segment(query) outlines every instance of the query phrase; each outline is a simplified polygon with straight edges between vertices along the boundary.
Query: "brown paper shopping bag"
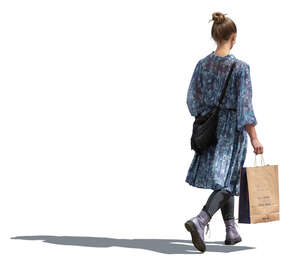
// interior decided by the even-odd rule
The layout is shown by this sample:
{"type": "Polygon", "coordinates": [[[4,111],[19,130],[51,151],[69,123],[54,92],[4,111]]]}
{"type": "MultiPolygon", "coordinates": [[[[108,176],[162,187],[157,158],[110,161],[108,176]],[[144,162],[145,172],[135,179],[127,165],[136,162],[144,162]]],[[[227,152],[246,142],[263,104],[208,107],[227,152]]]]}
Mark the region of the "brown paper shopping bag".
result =
{"type": "Polygon", "coordinates": [[[241,170],[239,194],[239,210],[238,223],[259,223],[280,220],[279,199],[279,188],[278,165],[265,165],[262,153],[261,156],[261,166],[256,166],[256,153],[255,156],[254,167],[242,167],[241,170]]]}

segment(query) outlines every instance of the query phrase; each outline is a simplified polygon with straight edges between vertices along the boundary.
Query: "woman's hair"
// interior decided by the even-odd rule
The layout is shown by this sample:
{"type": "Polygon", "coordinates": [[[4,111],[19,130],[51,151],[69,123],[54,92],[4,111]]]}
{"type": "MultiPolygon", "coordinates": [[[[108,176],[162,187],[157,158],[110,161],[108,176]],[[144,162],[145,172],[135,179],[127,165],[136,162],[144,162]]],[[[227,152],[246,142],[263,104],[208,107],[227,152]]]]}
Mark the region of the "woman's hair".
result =
{"type": "Polygon", "coordinates": [[[215,12],[213,13],[212,14],[212,19],[209,21],[213,20],[214,22],[212,26],[211,33],[212,38],[217,42],[225,41],[229,40],[230,37],[232,33],[236,33],[237,31],[235,23],[229,18],[224,16],[227,15],[220,12],[215,12]]]}

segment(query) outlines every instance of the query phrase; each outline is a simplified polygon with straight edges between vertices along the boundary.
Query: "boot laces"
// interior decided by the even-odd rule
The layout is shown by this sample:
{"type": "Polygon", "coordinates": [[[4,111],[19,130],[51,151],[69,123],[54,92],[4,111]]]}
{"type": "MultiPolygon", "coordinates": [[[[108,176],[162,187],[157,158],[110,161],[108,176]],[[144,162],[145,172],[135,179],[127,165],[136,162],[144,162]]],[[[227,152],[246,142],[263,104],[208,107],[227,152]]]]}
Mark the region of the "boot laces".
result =
{"type": "MultiPolygon", "coordinates": [[[[236,227],[237,226],[239,228],[238,224],[234,221],[236,227]]],[[[238,218],[234,219],[237,220],[238,220],[238,218]]]]}
{"type": "MultiPolygon", "coordinates": [[[[206,227],[206,233],[205,234],[207,235],[209,231],[209,233],[208,237],[210,238],[211,236],[211,232],[209,222],[206,227]]],[[[239,228],[238,224],[235,222],[234,221],[235,225],[235,227],[236,225],[238,229],[239,228]]],[[[234,219],[237,220],[239,219],[234,219]]]]}
{"type": "Polygon", "coordinates": [[[209,236],[208,236],[210,239],[211,233],[210,228],[208,223],[207,225],[206,234],[206,236],[209,230],[209,236]]]}
{"type": "MultiPolygon", "coordinates": [[[[210,239],[211,235],[210,224],[208,223],[206,227],[206,234],[205,232],[206,236],[209,231],[209,236],[208,236],[210,239]]],[[[238,224],[234,221],[235,226],[237,226],[239,228],[238,224]]],[[[239,220],[237,219],[239,218],[235,219],[235,220],[239,220]]]]}
{"type": "MultiPolygon", "coordinates": [[[[206,236],[209,231],[209,233],[208,237],[210,238],[211,236],[211,232],[209,222],[206,226],[206,234],[205,232],[206,236]]],[[[239,228],[238,224],[234,221],[235,226],[237,226],[239,228]]],[[[237,219],[239,218],[235,219],[235,220],[239,220],[237,219]]]]}

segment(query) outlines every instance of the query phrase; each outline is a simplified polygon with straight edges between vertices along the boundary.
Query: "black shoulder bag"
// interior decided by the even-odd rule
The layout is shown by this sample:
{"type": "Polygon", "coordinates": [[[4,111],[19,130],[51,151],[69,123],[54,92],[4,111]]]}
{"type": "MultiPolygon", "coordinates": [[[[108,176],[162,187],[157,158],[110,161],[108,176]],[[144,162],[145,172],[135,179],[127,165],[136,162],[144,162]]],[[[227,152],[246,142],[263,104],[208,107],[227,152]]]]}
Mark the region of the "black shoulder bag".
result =
{"type": "Polygon", "coordinates": [[[232,65],[228,75],[221,95],[218,103],[214,109],[204,116],[197,115],[193,124],[193,131],[191,139],[191,149],[200,154],[204,150],[210,146],[217,144],[217,136],[216,131],[218,123],[218,116],[220,105],[225,94],[226,89],[235,64],[235,61],[232,65]]]}

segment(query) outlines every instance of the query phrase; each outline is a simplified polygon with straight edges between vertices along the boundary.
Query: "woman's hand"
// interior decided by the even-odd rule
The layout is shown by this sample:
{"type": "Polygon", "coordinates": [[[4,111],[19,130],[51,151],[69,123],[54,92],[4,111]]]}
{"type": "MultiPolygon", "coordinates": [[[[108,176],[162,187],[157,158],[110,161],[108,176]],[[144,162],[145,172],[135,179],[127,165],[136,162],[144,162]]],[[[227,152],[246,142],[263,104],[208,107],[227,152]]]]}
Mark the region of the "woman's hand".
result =
{"type": "Polygon", "coordinates": [[[252,140],[251,138],[251,143],[254,149],[254,153],[257,154],[262,154],[263,152],[263,147],[262,145],[257,138],[253,138],[252,140]]]}
{"type": "Polygon", "coordinates": [[[259,141],[256,134],[255,125],[253,124],[247,124],[246,123],[245,128],[250,137],[251,143],[254,149],[253,153],[254,152],[256,154],[262,154],[263,152],[263,147],[259,141]]]}

